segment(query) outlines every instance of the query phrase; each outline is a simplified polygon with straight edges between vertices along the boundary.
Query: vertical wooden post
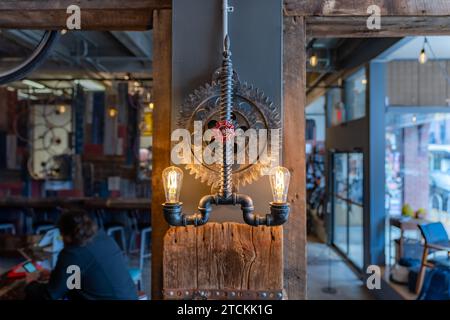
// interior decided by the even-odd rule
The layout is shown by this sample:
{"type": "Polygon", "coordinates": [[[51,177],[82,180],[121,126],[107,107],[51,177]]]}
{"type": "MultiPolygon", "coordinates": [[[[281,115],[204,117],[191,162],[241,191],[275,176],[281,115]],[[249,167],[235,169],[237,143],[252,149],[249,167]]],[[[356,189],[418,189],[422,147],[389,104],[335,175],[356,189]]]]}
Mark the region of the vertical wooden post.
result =
{"type": "Polygon", "coordinates": [[[284,129],[283,160],[284,164],[292,173],[289,194],[289,199],[291,206],[291,214],[288,222],[284,228],[284,285],[289,299],[306,299],[306,243],[307,239],[306,230],[306,198],[305,141],[305,117],[304,113],[306,98],[306,67],[305,22],[304,17],[284,17],[284,63],[283,67],[284,79],[284,129]]]}
{"type": "Polygon", "coordinates": [[[163,239],[168,227],[162,214],[162,208],[161,204],[166,201],[162,185],[161,176],[163,169],[170,165],[170,157],[171,111],[172,53],[172,10],[155,10],[153,17],[153,60],[154,98],[155,108],[153,114],[154,119],[152,182],[152,251],[152,275],[151,279],[152,287],[152,299],[162,299],[162,283],[163,275],[162,271],[163,259],[163,239]]]}

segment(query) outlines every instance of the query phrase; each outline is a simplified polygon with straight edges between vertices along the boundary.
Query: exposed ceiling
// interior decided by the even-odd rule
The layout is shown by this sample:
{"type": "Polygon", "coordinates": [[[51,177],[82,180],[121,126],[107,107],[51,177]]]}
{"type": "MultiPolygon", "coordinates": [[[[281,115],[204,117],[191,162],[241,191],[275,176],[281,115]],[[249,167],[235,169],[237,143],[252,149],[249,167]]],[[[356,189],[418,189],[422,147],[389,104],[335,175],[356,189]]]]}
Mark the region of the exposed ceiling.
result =
{"type": "MultiPolygon", "coordinates": [[[[144,87],[151,87],[152,77],[152,31],[140,31],[127,32],[71,31],[61,35],[59,41],[53,50],[47,61],[26,78],[43,85],[48,88],[64,89],[73,87],[73,81],[83,79],[95,80],[108,86],[115,80],[124,80],[137,81],[144,87]]],[[[42,37],[43,31],[5,29],[0,31],[0,71],[19,63],[30,54],[42,37]]],[[[26,89],[27,85],[17,81],[12,87],[26,89]]]]}
{"type": "Polygon", "coordinates": [[[307,51],[308,57],[316,53],[318,59],[318,63],[316,67],[311,66],[309,60],[307,66],[307,90],[308,100],[313,100],[321,95],[322,90],[329,85],[329,79],[333,78],[347,70],[353,69],[363,65],[397,43],[401,38],[319,38],[308,41],[307,51]]]}
{"type": "MultiPolygon", "coordinates": [[[[425,37],[407,37],[402,40],[401,46],[390,53],[384,58],[387,60],[417,60],[422,49],[423,49],[425,37]]],[[[431,60],[436,59],[450,59],[450,36],[426,36],[428,43],[425,47],[428,54],[428,58],[431,60]]]]}

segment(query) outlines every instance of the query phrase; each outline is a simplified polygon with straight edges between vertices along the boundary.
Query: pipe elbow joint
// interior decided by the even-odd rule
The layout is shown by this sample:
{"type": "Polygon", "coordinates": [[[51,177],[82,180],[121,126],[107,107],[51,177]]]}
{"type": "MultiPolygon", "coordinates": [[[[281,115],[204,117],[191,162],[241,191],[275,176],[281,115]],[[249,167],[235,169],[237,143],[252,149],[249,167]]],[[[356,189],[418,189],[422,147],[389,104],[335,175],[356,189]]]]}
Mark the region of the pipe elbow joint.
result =
{"type": "Polygon", "coordinates": [[[270,226],[278,226],[282,225],[288,221],[290,211],[290,207],[288,203],[270,203],[270,209],[271,213],[267,215],[267,225],[270,226]]]}
{"type": "Polygon", "coordinates": [[[164,203],[163,206],[163,211],[165,219],[169,225],[174,226],[184,226],[184,221],[182,213],[182,203],[164,203]]]}

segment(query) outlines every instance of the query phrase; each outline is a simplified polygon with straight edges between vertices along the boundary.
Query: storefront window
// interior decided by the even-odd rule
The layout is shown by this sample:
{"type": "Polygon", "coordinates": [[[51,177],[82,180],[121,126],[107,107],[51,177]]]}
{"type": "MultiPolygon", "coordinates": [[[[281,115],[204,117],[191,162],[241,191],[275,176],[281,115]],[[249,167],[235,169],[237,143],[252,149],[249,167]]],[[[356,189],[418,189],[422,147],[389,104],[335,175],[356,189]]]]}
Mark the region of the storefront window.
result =
{"type": "Polygon", "coordinates": [[[450,232],[450,210],[449,206],[450,200],[450,114],[395,114],[387,113],[386,145],[386,210],[391,215],[401,215],[403,207],[407,205],[415,212],[421,211],[417,216],[431,221],[441,221],[450,232]]]}

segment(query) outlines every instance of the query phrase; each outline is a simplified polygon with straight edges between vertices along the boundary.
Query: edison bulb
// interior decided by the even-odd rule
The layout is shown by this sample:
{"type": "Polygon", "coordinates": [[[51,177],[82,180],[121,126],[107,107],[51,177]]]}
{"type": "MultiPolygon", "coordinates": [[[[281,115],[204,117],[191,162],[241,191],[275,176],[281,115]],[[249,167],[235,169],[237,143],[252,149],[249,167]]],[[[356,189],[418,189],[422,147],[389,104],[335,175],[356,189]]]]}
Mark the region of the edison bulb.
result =
{"type": "Polygon", "coordinates": [[[419,56],[419,63],[421,64],[425,64],[427,62],[428,58],[424,47],[421,52],[419,56]]]}
{"type": "Polygon", "coordinates": [[[167,168],[163,171],[162,176],[166,199],[166,203],[179,203],[180,192],[182,184],[183,175],[183,171],[175,166],[172,166],[167,168]]]}
{"type": "Polygon", "coordinates": [[[117,116],[118,112],[117,108],[113,107],[110,107],[108,110],[108,114],[110,118],[115,118],[117,116]]]}
{"type": "Polygon", "coordinates": [[[66,106],[64,105],[59,105],[57,108],[57,113],[60,114],[64,114],[66,111],[66,106]]]}
{"type": "Polygon", "coordinates": [[[318,64],[318,57],[315,53],[310,56],[310,61],[309,59],[310,64],[312,67],[316,67],[318,64]]]}
{"type": "Polygon", "coordinates": [[[288,169],[283,167],[276,167],[271,170],[270,179],[271,186],[273,198],[273,203],[287,203],[287,199],[290,177],[290,173],[288,169]]]}

